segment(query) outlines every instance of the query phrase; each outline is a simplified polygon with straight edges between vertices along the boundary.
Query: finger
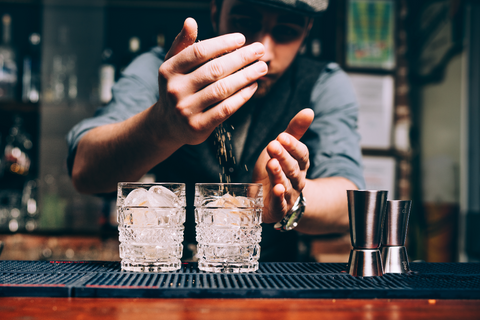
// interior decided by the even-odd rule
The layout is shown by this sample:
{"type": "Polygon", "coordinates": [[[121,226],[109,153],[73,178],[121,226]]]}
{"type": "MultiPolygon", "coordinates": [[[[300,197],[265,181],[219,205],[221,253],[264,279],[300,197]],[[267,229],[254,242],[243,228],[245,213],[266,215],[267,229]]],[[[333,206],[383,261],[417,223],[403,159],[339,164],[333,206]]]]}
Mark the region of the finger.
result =
{"type": "Polygon", "coordinates": [[[279,209],[280,210],[277,211],[282,212],[286,211],[288,205],[286,201],[285,194],[285,187],[281,184],[277,184],[273,187],[272,192],[275,197],[276,205],[279,209]]]}
{"type": "MultiPolygon", "coordinates": [[[[272,189],[272,193],[273,197],[271,197],[270,202],[270,213],[274,216],[270,218],[274,220],[270,222],[277,222],[281,220],[284,216],[287,211],[288,213],[288,204],[285,197],[285,187],[281,184],[276,184],[272,189]]],[[[263,220],[267,223],[266,219],[263,220]]]]}
{"type": "Polygon", "coordinates": [[[243,104],[251,98],[257,89],[258,85],[256,82],[253,83],[234,94],[217,105],[209,109],[199,116],[199,126],[206,128],[213,128],[224,122],[227,119],[240,108],[243,104]]]}
{"type": "Polygon", "coordinates": [[[307,170],[309,167],[309,151],[306,145],[301,142],[289,134],[284,132],[280,134],[277,138],[277,140],[283,147],[298,163],[300,170],[307,170]]]}
{"type": "Polygon", "coordinates": [[[290,134],[294,137],[299,140],[305,133],[312,122],[314,117],[314,113],[312,109],[303,109],[295,115],[295,116],[290,122],[285,132],[290,134]]]}
{"type": "Polygon", "coordinates": [[[280,184],[273,186],[271,194],[269,198],[269,209],[264,211],[264,213],[261,220],[265,223],[275,223],[281,220],[285,214],[288,210],[288,205],[285,198],[285,190],[283,185],[280,184]]]}
{"type": "Polygon", "coordinates": [[[266,167],[269,177],[271,184],[272,185],[281,184],[285,187],[285,191],[288,187],[288,183],[289,184],[288,180],[283,171],[278,159],[272,158],[267,162],[267,166],[266,167]]]}
{"type": "Polygon", "coordinates": [[[192,90],[195,91],[205,87],[211,83],[223,78],[231,74],[252,63],[262,57],[264,53],[264,46],[260,43],[254,43],[248,46],[244,47],[218,58],[212,60],[198,68],[191,74],[193,80],[192,84],[193,86],[192,90]]]}
{"type": "Polygon", "coordinates": [[[193,112],[199,112],[229,97],[238,91],[259,79],[268,72],[268,68],[265,62],[259,61],[254,64],[243,69],[227,77],[215,82],[188,98],[188,104],[190,105],[193,112]]]}
{"type": "Polygon", "coordinates": [[[283,173],[290,181],[290,183],[295,190],[301,191],[304,186],[304,181],[303,176],[298,163],[283,147],[279,141],[273,140],[267,147],[267,151],[270,157],[276,159],[281,167],[283,173]]]}
{"type": "Polygon", "coordinates": [[[283,173],[280,165],[276,159],[270,159],[267,163],[266,167],[270,182],[273,187],[272,190],[273,197],[271,198],[270,207],[271,205],[270,212],[274,213],[278,216],[272,218],[277,221],[281,219],[288,208],[288,204],[285,196],[287,188],[286,186],[287,180],[283,173]]]}
{"type": "MultiPolygon", "coordinates": [[[[282,195],[281,195],[285,202],[282,208],[283,212],[286,212],[288,209],[288,202],[293,202],[289,205],[293,205],[293,203],[298,197],[300,193],[297,189],[297,191],[291,188],[290,180],[286,176],[279,163],[277,159],[273,158],[268,161],[266,168],[269,176],[270,183],[275,186],[282,185],[283,187],[283,191],[282,195]]],[[[280,196],[280,194],[276,194],[276,196],[280,196]]]]}
{"type": "Polygon", "coordinates": [[[166,55],[165,61],[174,56],[189,46],[195,43],[197,37],[198,27],[196,21],[192,18],[187,18],[184,22],[184,24],[182,29],[175,39],[170,49],[166,55]]]}
{"type": "Polygon", "coordinates": [[[178,53],[175,57],[174,63],[171,64],[172,72],[181,73],[188,73],[210,60],[240,48],[245,42],[245,37],[239,33],[233,33],[224,35],[214,38],[194,43],[184,50],[178,53]]]}

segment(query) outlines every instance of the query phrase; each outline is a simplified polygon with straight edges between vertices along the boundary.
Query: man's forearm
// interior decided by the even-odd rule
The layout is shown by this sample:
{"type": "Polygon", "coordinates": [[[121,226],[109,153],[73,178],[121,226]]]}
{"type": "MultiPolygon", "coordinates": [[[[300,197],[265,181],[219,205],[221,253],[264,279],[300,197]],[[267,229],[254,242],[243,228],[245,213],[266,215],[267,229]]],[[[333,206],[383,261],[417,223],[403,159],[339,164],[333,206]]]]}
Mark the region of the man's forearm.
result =
{"type": "Polygon", "coordinates": [[[72,180],[77,190],[84,193],[101,193],[114,191],[118,181],[135,181],[153,167],[167,158],[184,144],[194,145],[204,142],[218,125],[225,121],[253,96],[258,86],[256,81],[267,74],[269,66],[263,61],[258,61],[266,51],[262,43],[254,43],[244,46],[246,40],[243,34],[237,33],[228,34],[196,43],[197,25],[194,19],[188,18],[184,23],[182,30],[172,45],[158,71],[158,100],[155,105],[123,122],[99,127],[87,133],[78,144],[72,172],[72,180]]]}
{"type": "Polygon", "coordinates": [[[167,158],[180,147],[162,131],[162,125],[154,126],[149,122],[150,108],[122,122],[98,127],[93,129],[83,136],[78,145],[72,171],[72,180],[75,187],[79,192],[91,194],[114,192],[119,181],[136,181],[153,167],[167,158]]]}
{"type": "Polygon", "coordinates": [[[357,189],[357,186],[348,179],[341,177],[331,177],[329,178],[321,178],[313,180],[307,180],[303,193],[307,203],[305,212],[299,223],[298,227],[294,230],[307,234],[343,233],[348,231],[349,225],[348,215],[347,196],[346,190],[357,189]]]}

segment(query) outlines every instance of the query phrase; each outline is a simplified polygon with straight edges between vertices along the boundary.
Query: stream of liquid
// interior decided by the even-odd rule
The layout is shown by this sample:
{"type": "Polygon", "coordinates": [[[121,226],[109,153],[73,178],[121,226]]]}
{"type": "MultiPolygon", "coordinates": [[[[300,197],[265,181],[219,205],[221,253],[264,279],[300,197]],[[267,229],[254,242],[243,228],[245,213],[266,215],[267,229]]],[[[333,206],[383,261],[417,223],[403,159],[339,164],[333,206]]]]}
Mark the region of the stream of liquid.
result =
{"type": "Polygon", "coordinates": [[[225,165],[230,162],[233,162],[233,164],[236,164],[236,160],[233,153],[232,138],[232,134],[225,129],[224,124],[220,124],[219,126],[215,128],[215,138],[216,138],[214,142],[217,147],[217,158],[222,171],[219,174],[220,183],[231,183],[231,178],[230,173],[225,170],[225,165]]]}

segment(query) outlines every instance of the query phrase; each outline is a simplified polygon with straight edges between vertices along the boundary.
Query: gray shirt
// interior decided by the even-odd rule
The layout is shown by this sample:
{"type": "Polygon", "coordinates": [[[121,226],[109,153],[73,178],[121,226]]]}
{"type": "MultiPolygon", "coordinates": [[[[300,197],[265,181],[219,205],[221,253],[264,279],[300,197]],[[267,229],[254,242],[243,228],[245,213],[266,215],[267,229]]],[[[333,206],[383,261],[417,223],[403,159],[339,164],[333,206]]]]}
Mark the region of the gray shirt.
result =
{"type": "MultiPolygon", "coordinates": [[[[310,153],[310,167],[307,173],[309,179],[338,176],[345,177],[361,188],[365,187],[361,163],[361,154],[357,129],[358,106],[352,86],[348,77],[336,63],[322,64],[312,60],[298,59],[285,73],[266,98],[254,103],[245,139],[245,145],[241,157],[237,157],[237,163],[230,168],[232,175],[232,182],[250,182],[252,170],[258,156],[265,146],[287,127],[289,120],[300,110],[307,107],[314,109],[315,119],[302,139],[310,153]]],[[[123,121],[153,105],[159,99],[158,84],[158,70],[164,59],[164,51],[157,47],[135,59],[126,69],[113,88],[113,98],[109,104],[98,109],[93,117],[79,123],[68,133],[69,153],[67,162],[70,173],[72,168],[78,142],[85,133],[98,126],[123,121]]],[[[193,183],[198,182],[219,182],[220,167],[213,148],[209,140],[197,146],[184,146],[154,169],[158,181],[187,182],[187,206],[192,206],[193,200],[188,194],[193,194],[193,183]]],[[[263,261],[284,261],[295,260],[295,253],[288,257],[286,247],[290,247],[292,251],[296,251],[296,236],[294,232],[279,234],[269,225],[263,225],[262,246],[263,261]],[[276,247],[280,250],[269,251],[269,247],[276,247]]],[[[185,233],[194,232],[186,225],[185,233]]]]}

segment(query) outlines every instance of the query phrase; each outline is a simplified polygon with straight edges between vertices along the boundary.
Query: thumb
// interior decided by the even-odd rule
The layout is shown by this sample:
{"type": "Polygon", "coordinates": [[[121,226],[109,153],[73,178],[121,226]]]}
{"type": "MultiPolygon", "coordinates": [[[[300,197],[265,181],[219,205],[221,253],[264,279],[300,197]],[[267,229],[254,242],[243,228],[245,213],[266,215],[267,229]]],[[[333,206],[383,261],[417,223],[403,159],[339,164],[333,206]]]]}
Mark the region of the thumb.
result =
{"type": "Polygon", "coordinates": [[[187,18],[184,22],[183,28],[182,29],[175,39],[170,49],[166,55],[165,61],[174,56],[189,46],[195,43],[197,36],[197,31],[198,27],[196,21],[192,18],[187,18]]]}
{"type": "Polygon", "coordinates": [[[285,132],[291,135],[299,140],[305,133],[314,119],[314,113],[312,109],[306,109],[300,110],[290,122],[285,132]]]}

